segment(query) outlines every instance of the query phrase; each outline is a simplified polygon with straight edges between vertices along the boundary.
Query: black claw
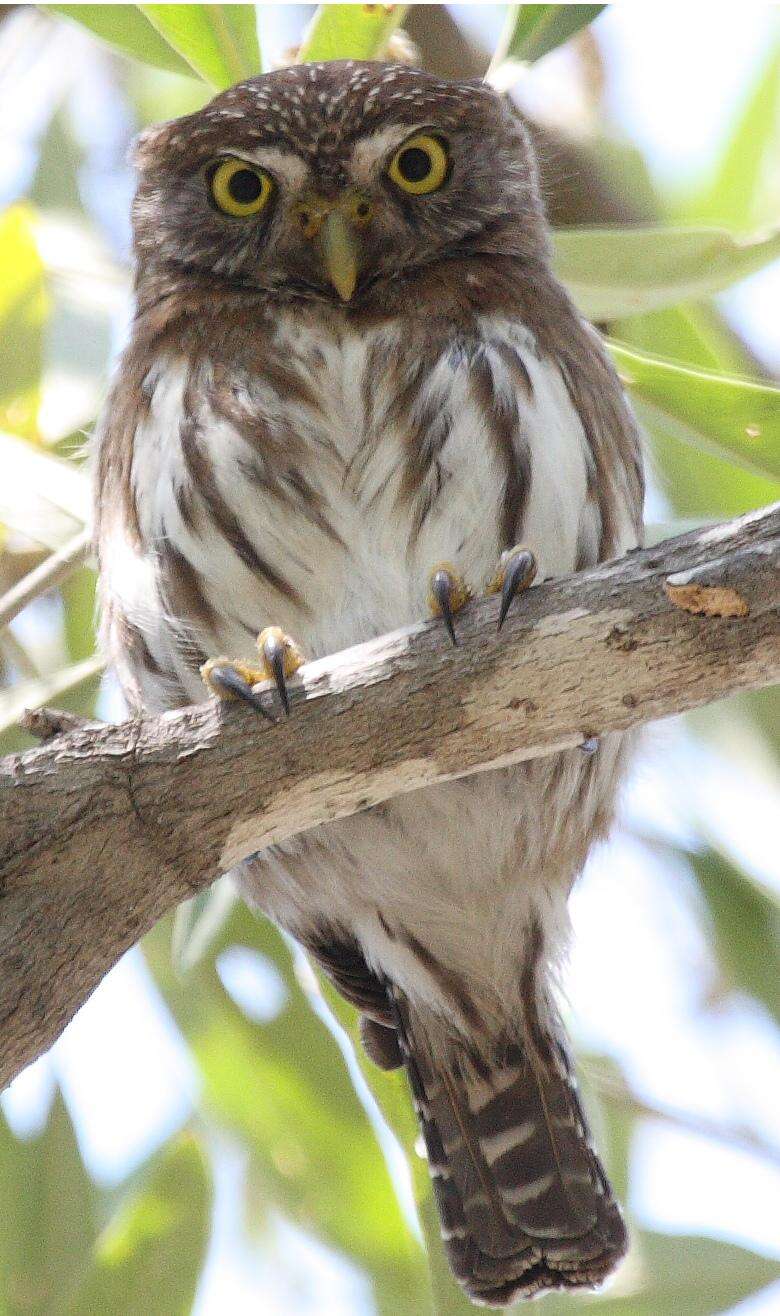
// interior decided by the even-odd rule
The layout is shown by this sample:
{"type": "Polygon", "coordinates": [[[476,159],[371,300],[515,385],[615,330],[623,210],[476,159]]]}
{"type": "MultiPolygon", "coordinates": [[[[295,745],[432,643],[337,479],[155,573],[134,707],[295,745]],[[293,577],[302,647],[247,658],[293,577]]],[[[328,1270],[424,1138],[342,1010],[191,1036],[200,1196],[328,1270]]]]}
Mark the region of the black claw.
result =
{"type": "Polygon", "coordinates": [[[263,653],[272,671],[279,696],[285,715],[290,716],[290,706],[284,667],[285,648],[282,642],[272,635],[266,639],[263,645],[263,653]]]}
{"type": "Polygon", "coordinates": [[[585,755],[590,756],[594,754],[599,748],[600,744],[600,740],[598,736],[589,736],[580,744],[579,748],[585,755]]]}
{"type": "Polygon", "coordinates": [[[519,589],[530,583],[536,570],[536,564],[533,554],[529,551],[521,551],[512,556],[506,566],[501,594],[502,594],[497,630],[501,630],[511,605],[519,589]]]}
{"type": "Polygon", "coordinates": [[[264,706],[259,695],[255,693],[250,685],[235,669],[228,667],[214,667],[210,674],[211,682],[250,706],[260,713],[268,720],[273,722],[273,717],[264,706]]]}
{"type": "Polygon", "coordinates": [[[453,582],[449,573],[443,569],[435,572],[431,584],[431,591],[439,607],[449,635],[454,646],[459,647],[454,626],[454,616],[451,602],[453,589],[453,582]]]}

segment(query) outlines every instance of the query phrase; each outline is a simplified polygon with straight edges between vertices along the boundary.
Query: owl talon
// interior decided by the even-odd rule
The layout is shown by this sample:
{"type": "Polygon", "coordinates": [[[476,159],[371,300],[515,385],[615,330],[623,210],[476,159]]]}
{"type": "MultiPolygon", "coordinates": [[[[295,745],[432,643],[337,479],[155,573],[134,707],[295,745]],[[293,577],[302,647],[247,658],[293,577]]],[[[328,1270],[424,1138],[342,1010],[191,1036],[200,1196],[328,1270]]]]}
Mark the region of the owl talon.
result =
{"type": "Polygon", "coordinates": [[[458,643],[454,625],[454,615],[464,607],[470,596],[470,592],[465,582],[458,572],[446,562],[433,569],[430,577],[429,596],[429,605],[433,615],[442,617],[453,645],[457,647],[458,643]]]}
{"type": "Polygon", "coordinates": [[[290,715],[290,705],[286,679],[293,675],[304,662],[303,655],[293,640],[278,627],[271,626],[264,629],[258,637],[257,644],[261,657],[264,677],[274,680],[282,707],[286,716],[290,715]]]}
{"type": "Polygon", "coordinates": [[[497,573],[488,588],[488,592],[502,594],[497,629],[501,630],[510,608],[518,592],[525,590],[532,584],[537,571],[537,564],[533,553],[527,548],[516,546],[503,554],[497,573]]]}
{"type": "Polygon", "coordinates": [[[263,678],[263,674],[226,658],[210,659],[201,667],[200,673],[205,685],[218,698],[224,700],[238,700],[246,703],[259,712],[269,721],[273,722],[273,717],[264,706],[260,696],[252,688],[253,683],[263,678]]]}
{"type": "Polygon", "coordinates": [[[274,681],[285,714],[289,716],[290,708],[287,680],[304,662],[304,656],[294,641],[279,628],[272,626],[264,629],[256,640],[261,659],[261,668],[255,668],[238,660],[222,657],[208,660],[200,669],[201,678],[212,694],[223,700],[239,700],[248,704],[272,722],[274,718],[264,705],[261,695],[252,688],[257,684],[267,680],[274,681]]]}

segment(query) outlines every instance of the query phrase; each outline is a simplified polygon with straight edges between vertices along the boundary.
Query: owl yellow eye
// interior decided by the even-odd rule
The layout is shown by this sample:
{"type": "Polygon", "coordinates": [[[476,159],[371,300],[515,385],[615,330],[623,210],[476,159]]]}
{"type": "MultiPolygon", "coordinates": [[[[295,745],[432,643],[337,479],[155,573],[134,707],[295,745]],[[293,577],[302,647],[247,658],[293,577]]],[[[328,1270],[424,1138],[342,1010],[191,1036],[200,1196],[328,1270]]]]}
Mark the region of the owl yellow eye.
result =
{"type": "Polygon", "coordinates": [[[264,171],[239,159],[225,159],[217,165],[210,177],[210,188],[212,197],[219,210],[233,217],[244,218],[258,214],[266,205],[273,191],[273,183],[270,176],[264,171]]]}
{"type": "Polygon", "coordinates": [[[446,180],[449,169],[449,159],[446,149],[439,139],[428,134],[420,133],[408,139],[395,154],[390,164],[388,172],[393,182],[404,191],[413,195],[425,195],[438,190],[446,180]]]}

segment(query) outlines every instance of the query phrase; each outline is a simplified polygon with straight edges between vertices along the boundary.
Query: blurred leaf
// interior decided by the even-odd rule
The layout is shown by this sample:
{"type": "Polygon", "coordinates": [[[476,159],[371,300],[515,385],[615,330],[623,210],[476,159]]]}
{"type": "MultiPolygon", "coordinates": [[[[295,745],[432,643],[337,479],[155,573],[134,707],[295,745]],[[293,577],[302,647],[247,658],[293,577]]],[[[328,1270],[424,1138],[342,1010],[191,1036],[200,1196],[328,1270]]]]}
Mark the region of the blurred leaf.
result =
{"type": "Polygon", "coordinates": [[[169,946],[160,930],[145,942],[159,984],[189,1044],[203,1079],[203,1099],[210,1116],[240,1135],[251,1152],[251,1194],[249,1214],[256,1226],[273,1206],[368,1269],[378,1293],[393,1296],[381,1308],[388,1313],[409,1310],[425,1287],[425,1262],[401,1212],[381,1151],[336,1045],[310,1007],[286,945],[269,922],[253,916],[242,902],[216,937],[208,954],[181,980],[171,967],[169,946]],[[234,946],[250,948],[273,965],[287,990],[283,1006],[275,1017],[261,1023],[249,1018],[224,989],[214,964],[222,951],[234,946]]]}
{"type": "Polygon", "coordinates": [[[565,284],[582,314],[593,321],[610,321],[720,291],[780,257],[780,230],[776,229],[755,237],[741,239],[722,229],[664,226],[556,230],[554,236],[554,267],[559,278],[565,284]]]}
{"type": "Polygon", "coordinates": [[[728,759],[731,770],[741,775],[752,774],[770,791],[774,785],[778,812],[780,814],[780,685],[753,691],[745,691],[690,712],[686,716],[687,728],[728,759]]]}
{"type": "Polygon", "coordinates": [[[153,124],[190,114],[203,107],[212,94],[211,88],[201,81],[190,76],[179,76],[168,71],[145,64],[135,62],[128,64],[126,89],[137,122],[141,124],[153,124]]]}
{"type": "Polygon", "coordinates": [[[199,76],[218,91],[262,72],[257,34],[255,5],[251,4],[147,4],[138,6],[142,13],[171,47],[181,55],[199,76]]]}
{"type": "Polygon", "coordinates": [[[750,692],[744,698],[748,713],[772,749],[779,765],[780,763],[780,686],[774,686],[750,692]]]}
{"type": "Polygon", "coordinates": [[[657,356],[689,366],[726,373],[748,375],[755,374],[755,362],[712,306],[705,303],[681,303],[611,323],[609,332],[615,340],[653,356],[657,356]]]}
{"type": "MultiPolygon", "coordinates": [[[[780,485],[701,448],[701,436],[695,441],[687,424],[634,396],[634,407],[653,445],[657,478],[677,517],[699,520],[733,516],[780,498],[780,485]]],[[[728,374],[755,372],[756,364],[713,307],[702,304],[669,307],[621,321],[611,328],[616,339],[651,356],[665,358],[728,374]]],[[[740,395],[744,408],[735,425],[740,432],[750,424],[749,395],[740,395]]]]}
{"type": "Polygon", "coordinates": [[[681,439],[727,460],[733,460],[754,473],[771,480],[780,480],[780,389],[771,385],[688,367],[654,358],[611,341],[608,345],[622,380],[632,395],[657,412],[661,412],[669,425],[669,431],[681,439]]]}
{"type": "Polygon", "coordinates": [[[37,436],[37,414],[43,353],[43,329],[48,307],[44,284],[43,264],[37,246],[34,229],[34,210],[25,204],[13,205],[0,216],[0,267],[4,271],[0,289],[0,428],[8,428],[28,439],[37,436]]]}
{"type": "Polygon", "coordinates": [[[56,549],[82,530],[90,515],[91,497],[89,479],[85,471],[70,462],[62,461],[10,434],[0,431],[0,468],[3,477],[0,483],[0,522],[49,548],[56,549]]]}
{"type": "MultiPolygon", "coordinates": [[[[43,212],[35,229],[53,305],[47,327],[42,397],[38,420],[41,433],[49,443],[70,434],[93,420],[104,396],[115,342],[118,317],[126,318],[130,305],[130,283],[127,273],[107,252],[96,232],[82,217],[43,212]]],[[[82,447],[86,436],[81,434],[82,447]]]]}
{"type": "Polygon", "coordinates": [[[26,1140],[15,1138],[0,1114],[0,1201],[2,1205],[2,1227],[0,1231],[0,1303],[6,1316],[61,1316],[88,1266],[95,1233],[97,1193],[82,1164],[73,1128],[59,1090],[54,1098],[44,1130],[37,1136],[26,1140]]]}
{"type": "Polygon", "coordinates": [[[578,1081],[595,1144],[601,1154],[616,1197],[625,1209],[629,1195],[632,1143],[637,1124],[637,1114],[628,1101],[618,1099],[626,1092],[627,1082],[616,1061],[611,1056],[590,1054],[577,1054],[577,1071],[578,1081]]]}
{"type": "Polygon", "coordinates": [[[739,869],[722,854],[710,848],[701,852],[690,852],[685,855],[695,874],[711,918],[719,963],[731,985],[761,1001],[780,1024],[780,904],[775,893],[739,869]]]}
{"type": "Polygon", "coordinates": [[[659,483],[676,513],[682,517],[719,519],[740,514],[780,499],[780,485],[776,482],[763,478],[705,450],[700,436],[692,434],[688,427],[664,410],[644,404],[636,395],[632,400],[639,421],[652,440],[652,455],[659,483]]]}
{"type": "Polygon", "coordinates": [[[417,1147],[421,1145],[419,1127],[412,1105],[407,1078],[402,1071],[382,1071],[370,1061],[359,1039],[359,1016],[357,1011],[339,995],[321,973],[318,977],[323,996],[331,1012],[350,1040],[356,1062],[383,1116],[399,1143],[406,1157],[411,1174],[415,1200],[424,1237],[436,1316],[457,1316],[475,1309],[454,1279],[446,1258],[440,1232],[440,1225],[426,1159],[418,1154],[417,1147]]]}
{"type": "Polygon", "coordinates": [[[780,195],[777,161],[780,156],[780,43],[776,42],[769,49],[765,65],[751,87],[741,113],[737,116],[713,174],[704,187],[686,196],[676,206],[677,211],[702,221],[726,225],[735,230],[747,231],[759,224],[767,222],[777,214],[780,195]]]}
{"type": "Polygon", "coordinates": [[[607,6],[568,4],[531,4],[509,5],[505,28],[499,43],[496,62],[533,63],[561,45],[583,28],[593,22],[607,6]]]}
{"type": "Polygon", "coordinates": [[[65,643],[72,664],[94,656],[96,648],[95,620],[96,612],[95,594],[96,590],[96,572],[88,567],[83,567],[71,575],[61,586],[65,643]]]}
{"type": "Polygon", "coordinates": [[[716,1316],[780,1278],[780,1265],[776,1261],[732,1244],[694,1235],[671,1235],[634,1230],[630,1254],[609,1290],[597,1296],[566,1297],[555,1295],[543,1298],[543,1316],[571,1316],[576,1311],[595,1316],[694,1316],[716,1316]]]}
{"type": "MultiPolygon", "coordinates": [[[[40,228],[41,221],[47,213],[68,213],[69,218],[81,210],[81,200],[79,188],[79,171],[82,165],[82,153],[73,136],[66,113],[61,106],[52,116],[39,142],[35,172],[27,193],[28,200],[35,206],[36,229],[40,228]]],[[[40,245],[40,235],[37,231],[36,236],[40,245]]]]}
{"type": "Polygon", "coordinates": [[[124,54],[157,67],[193,78],[193,68],[159,33],[137,5],[109,4],[49,4],[49,9],[83,25],[95,35],[124,54]]]}
{"type": "Polygon", "coordinates": [[[402,23],[409,6],[394,4],[389,5],[345,4],[328,3],[319,5],[304,35],[298,57],[301,62],[321,62],[338,59],[374,60],[381,58],[394,31],[402,23]]]}
{"type": "Polygon", "coordinates": [[[639,1254],[647,1290],[639,1296],[617,1297],[603,1305],[610,1316],[658,1316],[662,1312],[699,1316],[721,1313],[780,1277],[780,1266],[777,1261],[732,1244],[694,1235],[671,1235],[642,1231],[638,1236],[639,1254]]]}
{"type": "Polygon", "coordinates": [[[93,1266],[76,1300],[67,1307],[68,1316],[95,1316],[99,1313],[120,1313],[124,1316],[189,1316],[208,1242],[211,1204],[211,1182],[207,1161],[194,1135],[185,1132],[174,1139],[156,1156],[144,1172],[141,1184],[131,1191],[97,1242],[93,1266]]]}
{"type": "Polygon", "coordinates": [[[238,898],[238,893],[229,876],[225,875],[208,888],[180,904],[175,911],[171,942],[172,960],[178,971],[184,973],[193,967],[207,952],[227,920],[238,898]]]}

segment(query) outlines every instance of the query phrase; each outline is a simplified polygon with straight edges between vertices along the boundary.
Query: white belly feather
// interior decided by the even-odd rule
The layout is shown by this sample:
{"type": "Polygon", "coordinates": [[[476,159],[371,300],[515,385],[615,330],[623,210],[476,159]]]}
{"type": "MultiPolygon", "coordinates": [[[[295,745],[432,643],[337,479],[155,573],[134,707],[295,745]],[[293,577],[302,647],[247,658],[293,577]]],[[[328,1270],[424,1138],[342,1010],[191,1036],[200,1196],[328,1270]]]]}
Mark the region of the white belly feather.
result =
{"type": "MultiPolygon", "coordinates": [[[[415,539],[398,506],[406,435],[394,424],[373,433],[371,415],[383,416],[391,374],[371,362],[397,361],[413,351],[397,325],[328,338],[292,317],[278,323],[278,343],[292,354],[321,402],[317,411],[276,396],[263,381],[236,380],[271,423],[292,421],[307,447],[306,478],[317,491],[343,544],[239,474],[247,445],[239,432],[201,407],[199,421],[220,493],[263,558],[307,600],[311,611],[302,611],[255,576],[219,534],[195,534],[182,516],[176,496],[186,478],[179,431],[185,377],[182,364],[159,361],[147,380],[152,406],[136,435],[133,478],[147,544],[172,543],[192,565],[217,622],[208,640],[212,651],[252,659],[252,632],[272,623],[283,626],[311,657],[333,652],[427,615],[428,574],[435,563],[449,560],[479,592],[493,575],[501,549],[502,470],[465,367],[443,355],[423,386],[419,402],[449,411],[449,433],[439,457],[440,492],[415,539]]],[[[355,930],[370,960],[407,990],[436,1001],[436,983],[420,980],[419,962],[385,939],[376,913],[385,906],[406,919],[445,962],[461,966],[488,1009],[496,983],[512,1009],[512,976],[532,900],[542,903],[548,932],[563,931],[567,890],[582,857],[579,839],[555,843],[542,818],[555,777],[556,813],[583,812],[583,835],[612,782],[619,752],[618,738],[607,738],[590,800],[582,794],[582,761],[575,754],[429,789],[278,846],[245,868],[244,879],[268,913],[294,930],[321,921],[355,930]],[[524,844],[522,838],[542,835],[550,846],[524,844]]],[[[484,325],[495,389],[511,391],[517,386],[494,344],[501,340],[520,353],[533,386],[521,407],[522,440],[530,456],[531,484],[521,537],[537,556],[540,578],[572,571],[584,541],[596,552],[601,523],[587,492],[590,455],[583,428],[557,366],[538,357],[532,337],[521,324],[491,322],[484,325]]],[[[206,697],[197,675],[175,654],[164,612],[154,606],[154,552],[140,558],[119,542],[105,557],[109,590],[143,633],[156,663],[175,671],[189,699],[206,697]]],[[[144,694],[152,707],[166,698],[153,681],[144,694]]]]}
{"type": "MultiPolygon", "coordinates": [[[[311,658],[333,652],[426,616],[429,569],[441,560],[454,563],[474,590],[481,590],[493,573],[500,553],[501,474],[481,411],[468,386],[467,372],[441,360],[428,381],[420,406],[432,400],[451,414],[450,432],[440,459],[442,490],[410,552],[410,527],[398,515],[398,488],[404,463],[404,434],[393,428],[378,435],[366,430],[365,388],[375,393],[374,413],[381,417],[386,401],[386,376],[364,380],[378,334],[389,361],[405,350],[400,330],[394,326],[328,341],[314,335],[312,343],[301,342],[303,331],[294,320],[278,328],[300,360],[313,359],[308,379],[322,401],[316,418],[302,407],[286,408],[308,441],[307,479],[322,495],[330,520],[347,546],[345,551],[308,519],[291,517],[289,509],[237,474],[246,455],[244,438],[222,419],[201,413],[201,428],[220,490],[248,535],[276,571],[316,605],[311,616],[297,611],[253,575],[219,534],[192,534],[177,507],[176,492],[186,478],[178,435],[186,370],[182,362],[158,362],[149,379],[151,402],[147,418],[136,433],[133,478],[146,542],[170,541],[192,562],[220,624],[212,643],[221,651],[251,658],[251,640],[246,629],[277,623],[291,632],[311,658]]],[[[505,340],[520,349],[535,391],[522,412],[523,438],[530,449],[532,480],[522,536],[538,557],[540,579],[573,569],[586,499],[586,445],[582,428],[557,368],[536,358],[529,333],[522,326],[500,325],[505,340]]],[[[171,663],[163,617],[155,617],[150,562],[118,544],[106,562],[110,589],[131,620],[146,632],[155,658],[165,667],[171,663]]],[[[253,401],[273,417],[286,407],[259,383],[252,386],[253,401]]],[[[493,354],[494,379],[508,391],[515,387],[500,358],[493,354]]],[[[189,698],[205,697],[196,675],[182,673],[189,698]]]]}

